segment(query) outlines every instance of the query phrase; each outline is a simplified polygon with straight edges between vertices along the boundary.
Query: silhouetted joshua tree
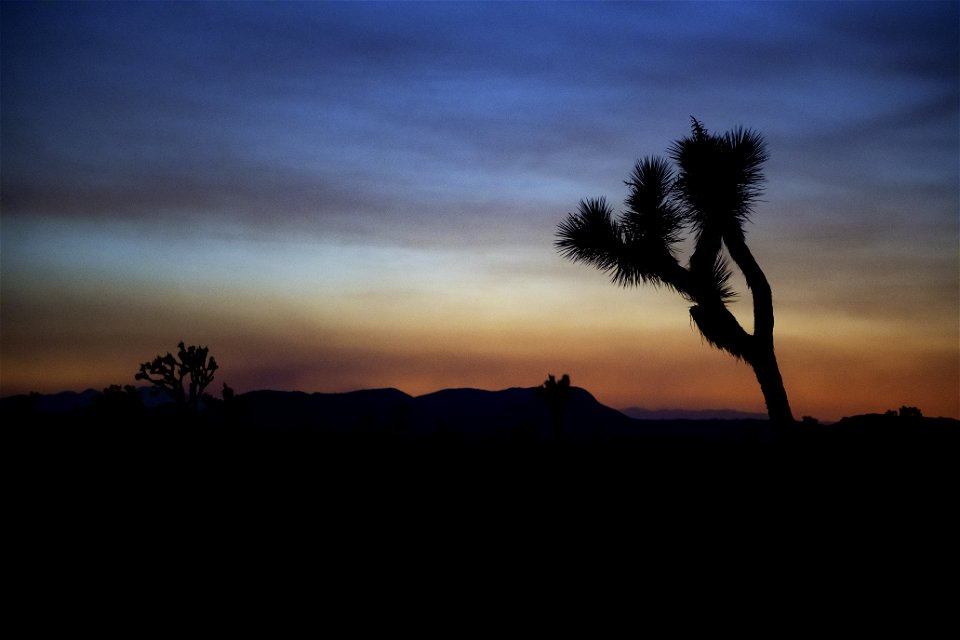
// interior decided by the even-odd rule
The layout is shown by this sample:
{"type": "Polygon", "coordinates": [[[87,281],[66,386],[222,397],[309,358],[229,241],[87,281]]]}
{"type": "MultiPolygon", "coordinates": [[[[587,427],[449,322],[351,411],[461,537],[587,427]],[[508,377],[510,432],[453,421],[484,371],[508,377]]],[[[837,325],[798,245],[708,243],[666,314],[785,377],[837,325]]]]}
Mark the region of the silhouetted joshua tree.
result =
{"type": "Polygon", "coordinates": [[[186,349],[182,340],[178,345],[179,350],[176,358],[168,352],[164,357],[158,355],[152,362],[142,363],[139,371],[134,378],[138,380],[145,380],[165,391],[179,406],[197,410],[199,402],[204,390],[214,379],[214,371],[219,368],[213,357],[207,358],[209,348],[192,346],[186,349]]]}
{"type": "Polygon", "coordinates": [[[771,421],[791,424],[793,418],[775,355],[773,335],[774,321],[771,287],[745,241],[744,223],[748,221],[765,180],[760,167],[769,158],[761,134],[740,127],[720,135],[711,134],[693,117],[691,135],[673,143],[667,150],[677,169],[661,157],[648,157],[637,162],[628,182],[629,195],[625,202],[626,209],[616,219],[604,198],[581,200],[576,214],[570,214],[558,227],[556,246],[562,255],[576,262],[586,262],[610,274],[614,283],[626,286],[645,284],[670,287],[692,303],[690,315],[707,342],[752,365],[762,391],[771,421]],[[729,283],[731,272],[722,251],[723,247],[744,276],[753,298],[754,333],[747,333],[726,306],[735,295],[729,283]],[[686,268],[679,263],[677,245],[687,230],[692,230],[696,240],[686,268]]]}

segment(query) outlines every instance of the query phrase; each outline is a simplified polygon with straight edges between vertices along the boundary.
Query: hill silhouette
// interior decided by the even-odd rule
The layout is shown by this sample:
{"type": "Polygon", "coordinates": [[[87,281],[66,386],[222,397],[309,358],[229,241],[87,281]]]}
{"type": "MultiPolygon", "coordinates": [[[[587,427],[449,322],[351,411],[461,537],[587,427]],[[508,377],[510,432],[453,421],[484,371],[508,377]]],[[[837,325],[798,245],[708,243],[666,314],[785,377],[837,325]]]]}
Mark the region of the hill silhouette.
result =
{"type": "Polygon", "coordinates": [[[67,430],[74,433],[115,429],[128,433],[141,429],[175,432],[200,425],[208,432],[216,432],[225,437],[254,434],[261,436],[295,434],[356,440],[475,442],[549,442],[596,443],[616,441],[684,440],[733,441],[770,437],[772,431],[766,419],[636,419],[598,402],[587,390],[571,386],[568,397],[556,411],[537,388],[512,388],[496,391],[468,388],[446,389],[415,397],[393,388],[371,389],[340,393],[314,393],[262,390],[238,394],[227,404],[207,397],[208,407],[196,415],[179,417],[171,400],[146,388],[137,389],[141,404],[118,411],[104,411],[107,396],[94,390],[0,398],[0,412],[15,430],[67,430]]]}
{"type": "MultiPolygon", "coordinates": [[[[277,429],[371,437],[428,439],[445,438],[480,441],[527,439],[546,440],[554,436],[554,419],[547,404],[538,395],[535,388],[513,388],[497,391],[463,388],[442,390],[417,397],[413,397],[395,389],[368,390],[337,394],[258,391],[239,395],[237,401],[247,425],[260,430],[277,429]]],[[[586,440],[629,435],[636,422],[621,413],[602,405],[587,391],[573,387],[569,402],[563,411],[562,420],[570,427],[563,435],[576,440],[586,440]]]]}
{"type": "Polygon", "coordinates": [[[598,402],[588,391],[573,386],[560,411],[554,411],[537,387],[499,390],[449,389],[415,397],[393,388],[330,394],[263,390],[237,394],[230,402],[209,400],[204,410],[191,415],[172,403],[113,402],[126,396],[95,393],[16,396],[0,399],[4,441],[18,497],[32,509],[82,522],[94,517],[113,522],[140,508],[149,527],[158,508],[177,522],[217,518],[217,513],[261,514],[255,526],[269,528],[277,512],[325,530],[348,525],[368,536],[391,536],[399,524],[415,521],[442,528],[454,512],[471,532],[481,516],[498,527],[544,521],[584,530],[603,520],[646,530],[684,522],[683,534],[700,542],[714,540],[735,517],[763,531],[774,521],[791,530],[804,517],[826,528],[840,522],[881,522],[893,516],[941,528],[955,497],[960,420],[880,413],[851,417],[828,426],[802,422],[787,430],[764,420],[635,420],[598,402]]]}
{"type": "MultiPolygon", "coordinates": [[[[341,393],[313,393],[263,390],[237,394],[227,402],[207,397],[204,410],[190,414],[178,412],[176,405],[146,389],[135,390],[135,397],[90,391],[14,396],[0,399],[0,411],[6,433],[32,438],[68,438],[79,446],[84,439],[105,440],[96,446],[114,446],[111,437],[126,441],[142,436],[173,442],[182,437],[191,442],[238,442],[246,438],[264,439],[302,436],[331,443],[367,445],[405,443],[417,445],[455,446],[472,444],[570,446],[605,445],[633,447],[638,450],[677,447],[689,453],[698,448],[731,445],[743,448],[761,446],[796,452],[813,450],[823,452],[861,448],[922,446],[956,451],[960,421],[916,415],[876,414],[848,417],[830,426],[803,422],[787,428],[756,418],[712,419],[637,419],[602,404],[584,388],[572,387],[561,405],[552,406],[540,388],[512,388],[496,391],[466,388],[446,389],[415,397],[396,389],[372,389],[341,393]]],[[[647,413],[651,417],[671,414],[647,413]]]]}

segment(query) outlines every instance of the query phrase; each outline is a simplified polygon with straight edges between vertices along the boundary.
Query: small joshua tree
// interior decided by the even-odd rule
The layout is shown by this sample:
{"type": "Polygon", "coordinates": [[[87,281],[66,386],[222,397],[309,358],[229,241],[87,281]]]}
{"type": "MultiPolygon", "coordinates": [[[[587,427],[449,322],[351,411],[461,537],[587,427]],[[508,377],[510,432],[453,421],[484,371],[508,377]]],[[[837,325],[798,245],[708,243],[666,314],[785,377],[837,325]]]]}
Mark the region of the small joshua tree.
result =
{"type": "Polygon", "coordinates": [[[589,264],[611,274],[613,281],[624,286],[645,284],[662,285],[674,290],[691,303],[690,315],[707,342],[750,364],[761,387],[771,421],[790,424],[794,421],[776,359],[773,338],[774,319],[771,287],[745,241],[744,227],[762,190],[763,176],[761,168],[768,156],[762,136],[751,130],[739,128],[721,135],[709,133],[698,120],[692,119],[692,135],[675,142],[668,151],[677,169],[661,157],[645,158],[637,163],[627,184],[630,189],[625,212],[616,217],[604,198],[580,201],[579,210],[560,223],[555,244],[562,255],[574,261],[589,264]],[[730,269],[722,249],[742,272],[753,298],[754,332],[747,333],[726,306],[735,294],[729,285],[730,269]],[[680,265],[676,247],[686,230],[692,230],[696,241],[687,266],[680,265]]]}
{"type": "Polygon", "coordinates": [[[213,357],[208,357],[208,348],[195,346],[185,347],[182,341],[178,345],[178,354],[176,358],[168,352],[165,356],[158,356],[151,362],[141,363],[139,372],[135,376],[135,380],[145,380],[167,393],[178,405],[195,411],[206,387],[213,381],[218,365],[213,357]]]}

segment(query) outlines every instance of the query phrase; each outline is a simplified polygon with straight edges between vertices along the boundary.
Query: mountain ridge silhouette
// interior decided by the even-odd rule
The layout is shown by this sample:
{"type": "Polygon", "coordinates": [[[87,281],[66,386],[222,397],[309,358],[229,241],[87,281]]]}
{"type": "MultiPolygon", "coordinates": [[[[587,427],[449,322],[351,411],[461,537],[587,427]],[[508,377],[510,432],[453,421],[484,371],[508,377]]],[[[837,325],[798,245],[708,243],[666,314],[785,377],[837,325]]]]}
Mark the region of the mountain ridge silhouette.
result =
{"type": "MultiPolygon", "coordinates": [[[[607,407],[628,417],[639,420],[710,420],[767,419],[766,414],[759,412],[750,412],[733,409],[689,409],[670,407],[654,409],[633,405],[625,408],[607,407]]],[[[88,388],[82,391],[66,390],[52,393],[16,394],[0,398],[0,405],[7,399],[22,398],[28,395],[34,397],[34,408],[41,413],[67,413],[74,410],[83,410],[92,405],[95,398],[104,394],[100,389],[88,388]]],[[[385,392],[395,392],[411,399],[446,394],[453,392],[477,392],[489,394],[529,388],[521,387],[513,387],[497,390],[489,390],[471,387],[455,387],[442,389],[414,396],[393,387],[374,387],[342,392],[330,392],[282,391],[267,389],[252,390],[237,395],[268,393],[336,396],[385,392]]],[[[164,396],[155,387],[142,386],[136,389],[148,408],[174,401],[164,396]]]]}
{"type": "MultiPolygon", "coordinates": [[[[724,408],[694,409],[671,407],[662,407],[654,409],[637,405],[621,408],[610,407],[601,403],[587,390],[579,387],[572,387],[579,392],[586,393],[592,401],[611,411],[637,421],[702,421],[767,420],[766,413],[724,408]]],[[[528,392],[537,387],[512,387],[496,390],[490,390],[471,387],[456,387],[440,389],[415,396],[393,387],[377,387],[338,392],[310,392],[298,390],[289,391],[266,389],[259,389],[235,394],[239,397],[271,393],[276,399],[288,394],[292,397],[299,396],[334,398],[338,397],[371,398],[379,394],[386,394],[409,400],[451,398],[456,394],[492,398],[497,394],[511,394],[519,391],[528,392]]],[[[66,390],[50,393],[16,394],[0,397],[0,409],[10,410],[10,406],[28,404],[34,412],[45,414],[65,414],[85,411],[94,404],[95,399],[103,396],[103,391],[91,388],[80,391],[66,390]]],[[[135,388],[146,408],[150,409],[173,401],[155,388],[147,386],[135,388]]],[[[863,416],[881,415],[868,413],[845,416],[841,421],[863,416]]],[[[940,416],[945,420],[957,420],[940,416]]]]}
{"type": "MultiPolygon", "coordinates": [[[[265,390],[238,393],[229,403],[214,399],[207,400],[211,407],[194,418],[216,422],[227,433],[232,425],[264,433],[309,433],[342,437],[521,441],[561,439],[584,442],[636,440],[656,441],[739,442],[767,441],[785,433],[810,437],[856,431],[862,437],[914,435],[910,428],[923,425],[956,431],[960,421],[949,418],[893,418],[882,413],[846,417],[830,426],[807,422],[787,430],[775,429],[763,415],[731,410],[648,410],[635,407],[620,411],[602,404],[588,390],[571,386],[566,400],[552,407],[541,387],[514,387],[498,390],[471,388],[448,388],[416,396],[392,387],[333,393],[265,390]]],[[[65,391],[53,394],[25,394],[0,398],[0,415],[26,426],[33,418],[57,422],[90,422],[104,418],[96,410],[107,394],[89,389],[82,392],[65,391]]],[[[171,425],[168,414],[174,408],[146,386],[136,390],[144,416],[164,415],[153,421],[160,425],[171,425]]],[[[113,413],[109,418],[122,430],[125,420],[136,416],[113,413]]]]}

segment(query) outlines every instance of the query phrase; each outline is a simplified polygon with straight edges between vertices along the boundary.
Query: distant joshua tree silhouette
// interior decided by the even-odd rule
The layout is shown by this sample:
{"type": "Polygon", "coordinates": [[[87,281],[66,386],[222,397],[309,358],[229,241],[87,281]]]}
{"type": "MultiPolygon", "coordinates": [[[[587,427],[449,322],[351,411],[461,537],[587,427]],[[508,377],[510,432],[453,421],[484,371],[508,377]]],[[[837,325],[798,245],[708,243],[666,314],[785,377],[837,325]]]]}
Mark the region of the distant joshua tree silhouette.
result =
{"type": "Polygon", "coordinates": [[[762,192],[763,175],[760,166],[769,158],[762,135],[741,127],[720,135],[710,134],[700,122],[692,117],[692,135],[674,142],[667,151],[678,168],[677,172],[666,159],[651,156],[637,162],[627,183],[630,189],[625,210],[614,220],[612,209],[604,198],[581,200],[576,214],[571,214],[559,225],[555,245],[563,257],[595,266],[611,275],[613,282],[626,287],[647,284],[668,286],[693,304],[689,314],[708,343],[751,365],[762,390],[771,422],[788,423],[794,421],[775,355],[773,338],[774,318],[771,287],[745,241],[744,225],[752,213],[754,203],[762,192]],[[731,272],[722,251],[723,247],[744,276],[753,298],[754,334],[747,333],[726,306],[735,294],[729,283],[731,272]],[[679,263],[676,246],[689,226],[696,240],[686,268],[679,263]]]}
{"type": "Polygon", "coordinates": [[[135,376],[135,380],[145,380],[166,392],[179,406],[193,410],[198,410],[199,401],[205,389],[214,379],[214,372],[219,368],[213,356],[208,358],[208,348],[193,346],[186,348],[182,340],[178,345],[178,354],[176,358],[168,352],[164,357],[158,356],[151,362],[141,363],[139,372],[135,376]],[[185,381],[189,376],[189,380],[185,387],[185,381]]]}

